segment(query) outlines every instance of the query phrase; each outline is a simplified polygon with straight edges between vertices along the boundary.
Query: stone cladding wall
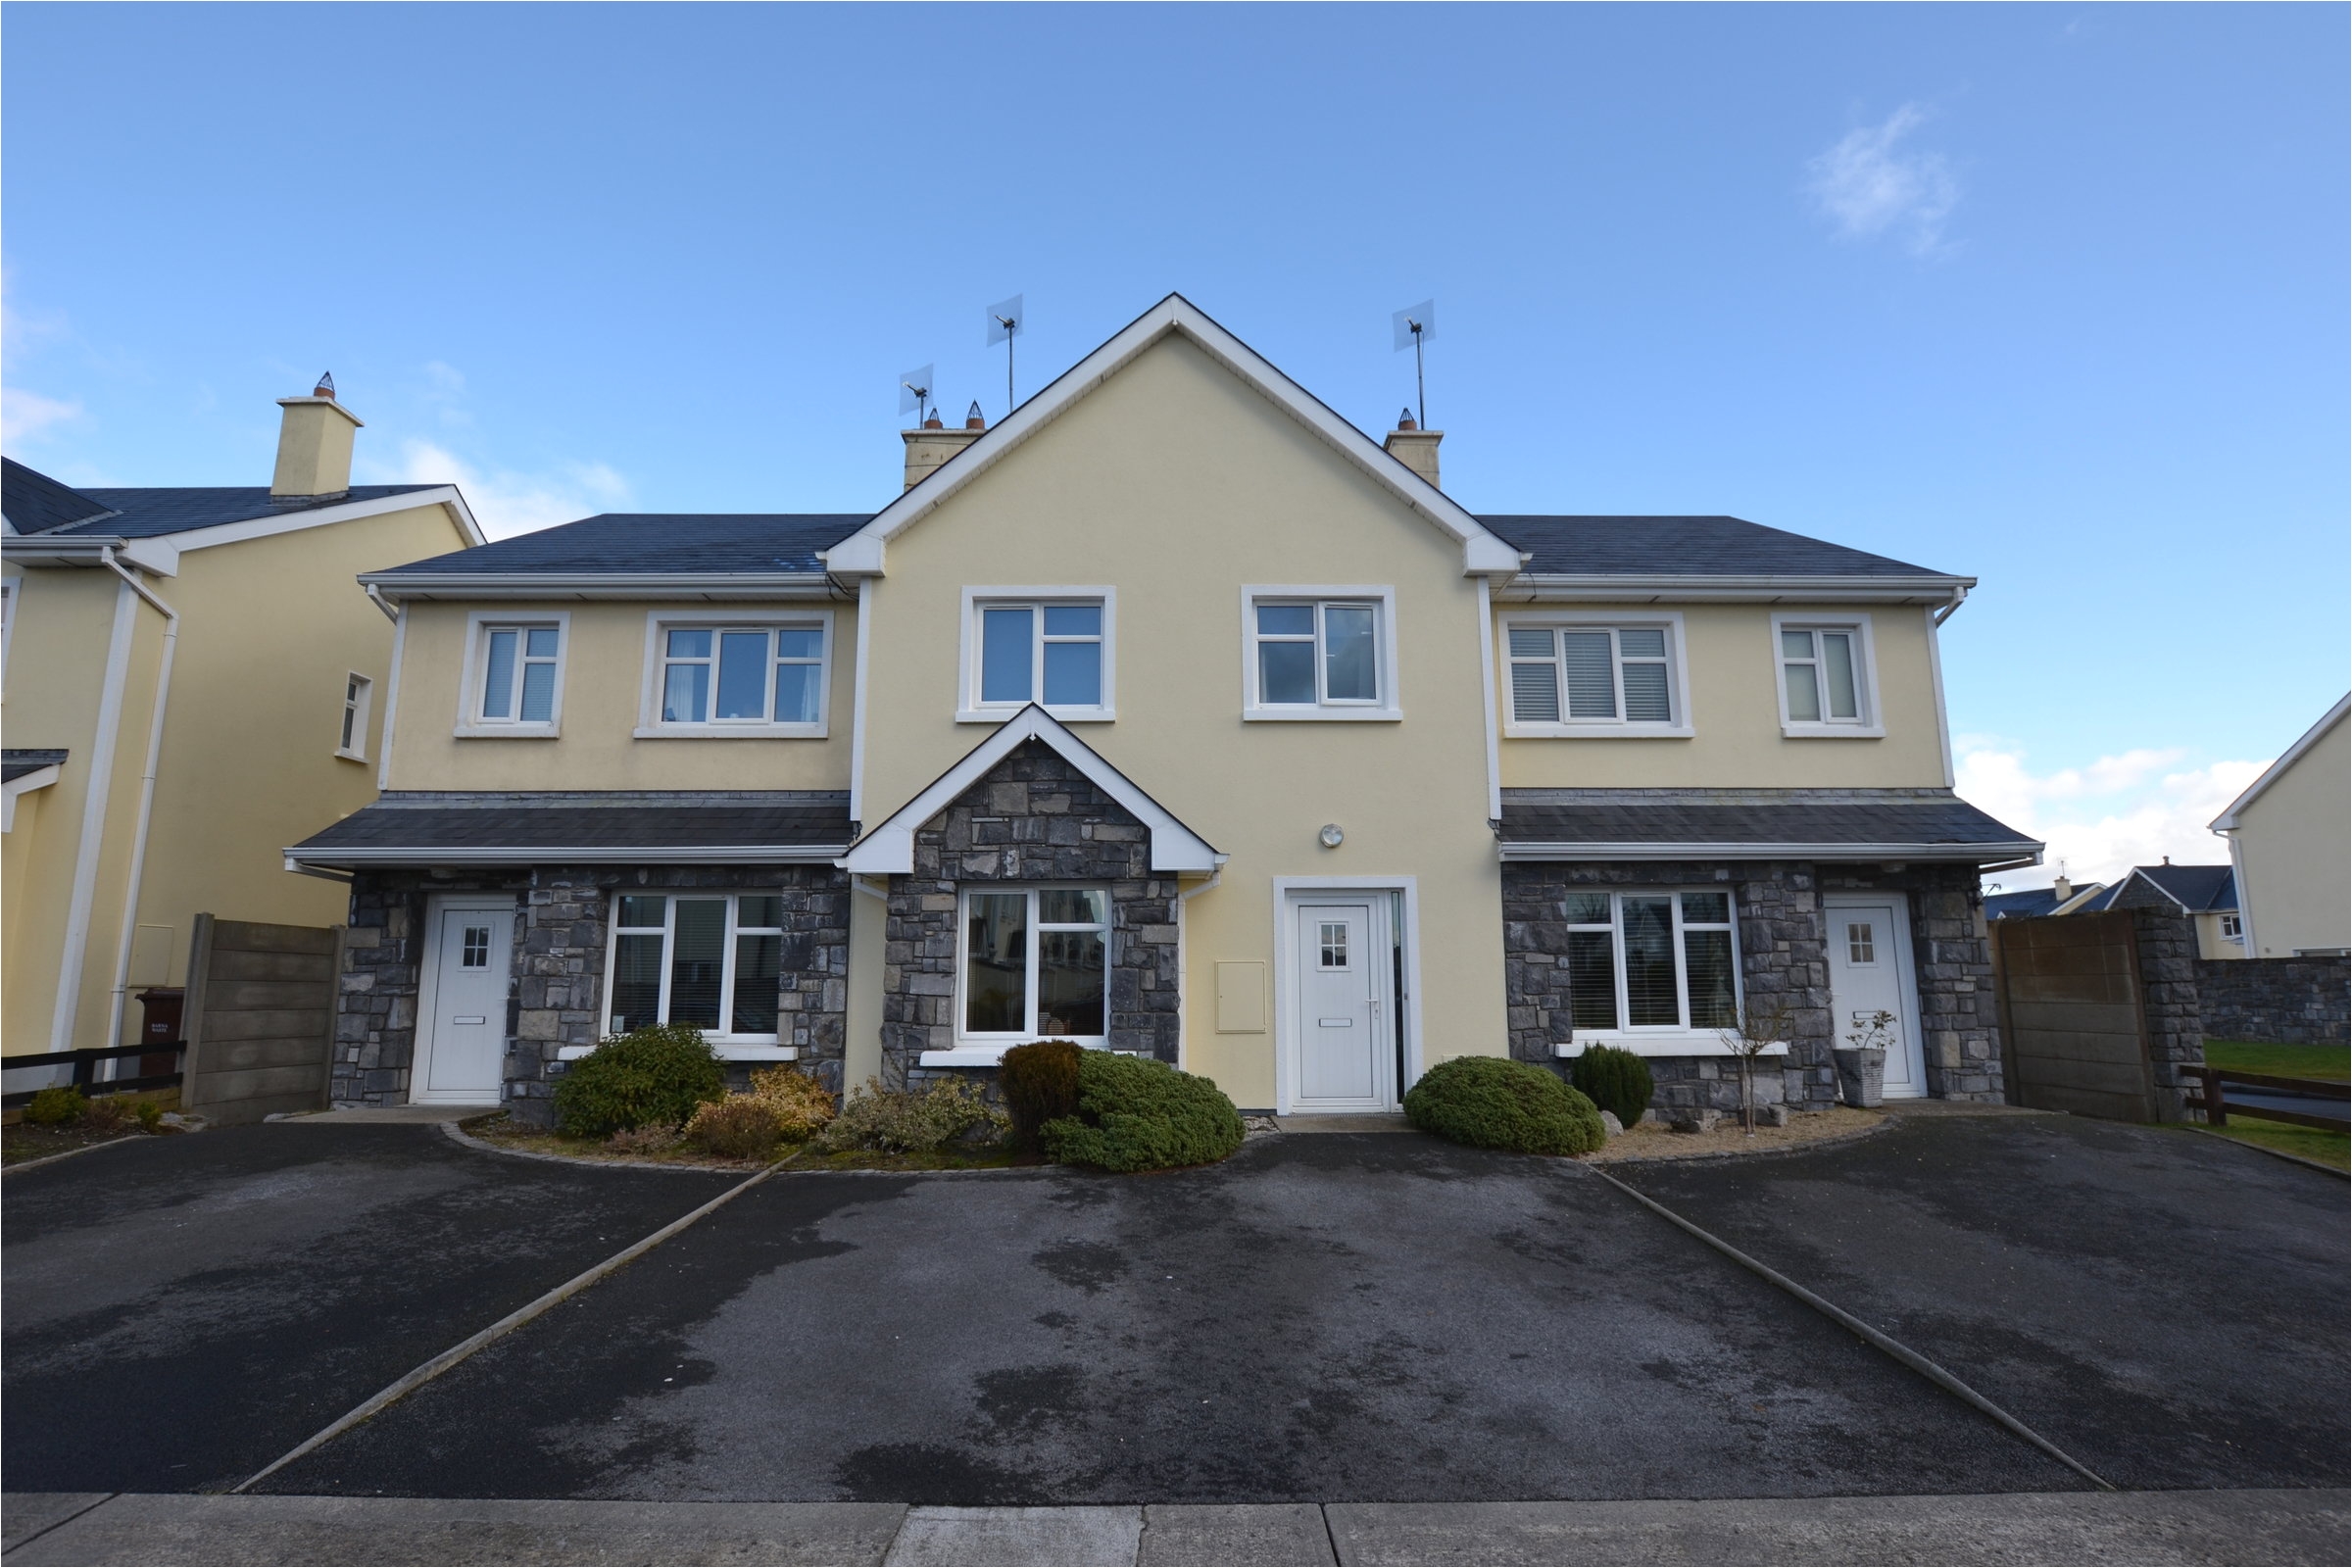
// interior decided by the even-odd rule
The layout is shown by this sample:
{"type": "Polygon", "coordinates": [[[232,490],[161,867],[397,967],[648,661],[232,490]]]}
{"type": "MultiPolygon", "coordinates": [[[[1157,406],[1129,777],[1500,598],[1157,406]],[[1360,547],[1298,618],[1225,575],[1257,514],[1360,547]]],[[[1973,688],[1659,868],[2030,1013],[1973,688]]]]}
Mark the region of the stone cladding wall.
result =
{"type": "Polygon", "coordinates": [[[2132,907],[2143,1008],[2158,1121],[2176,1121],[2184,1118],[2183,1096],[2197,1086],[2184,1069],[2203,1064],[2203,1021],[2198,986],[2198,945],[2193,920],[2171,906],[2132,907]]]}
{"type": "Polygon", "coordinates": [[[543,1124],[552,1120],[552,1091],[563,1047],[594,1045],[605,1033],[604,987],[612,897],[616,892],[759,891],[780,893],[786,904],[779,1004],[779,1043],[799,1048],[799,1064],[837,1091],[841,1088],[846,1023],[850,914],[847,877],[831,866],[549,866],[435,874],[423,869],[366,871],[354,880],[330,1093],[336,1105],[404,1103],[410,1091],[428,898],[437,893],[511,893],[516,908],[502,1098],[516,1117],[543,1124]]]}
{"type": "MultiPolygon", "coordinates": [[[[1789,1054],[1756,1077],[1756,1102],[1814,1111],[1837,1104],[1831,989],[1821,894],[1833,891],[1903,891],[1909,895],[1917,987],[1930,1092],[1937,1098],[1997,1102],[2002,1099],[1996,1008],[1977,873],[1973,867],[1913,866],[1890,872],[1798,861],[1505,862],[1501,869],[1511,1054],[1566,1072],[1569,1063],[1553,1058],[1552,1046],[1570,1034],[1565,899],[1570,891],[1664,886],[1731,889],[1744,992],[1753,1003],[1785,998],[1791,1021],[1789,1054]]],[[[1738,1063],[1728,1056],[1649,1057],[1660,1112],[1693,1109],[1737,1110],[1740,1100],[1738,1063]]]]}
{"type": "Polygon", "coordinates": [[[2352,959],[2333,957],[2269,957],[2197,960],[2196,970],[2205,1033],[2213,1038],[2293,1044],[2345,1043],[2352,1004],[2352,959]]]}
{"type": "Polygon", "coordinates": [[[1176,1062],[1180,1032],[1176,876],[1151,871],[1149,829],[1051,748],[1028,741],[915,832],[913,874],[889,877],[882,1037],[885,1084],[916,1088],[940,1078],[963,1075],[993,1086],[994,1069],[925,1068],[918,1062],[922,1052],[955,1048],[957,890],[979,884],[1079,883],[1108,888],[1111,906],[1107,985],[1109,1047],[1176,1062]]]}

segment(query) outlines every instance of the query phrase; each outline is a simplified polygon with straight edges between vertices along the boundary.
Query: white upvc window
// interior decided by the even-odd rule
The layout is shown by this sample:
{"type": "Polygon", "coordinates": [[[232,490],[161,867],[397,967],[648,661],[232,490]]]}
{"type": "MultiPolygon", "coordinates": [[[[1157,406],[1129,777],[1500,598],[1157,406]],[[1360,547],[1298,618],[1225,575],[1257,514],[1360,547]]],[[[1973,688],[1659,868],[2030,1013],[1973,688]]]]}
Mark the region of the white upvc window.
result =
{"type": "Polygon", "coordinates": [[[1779,685],[1778,695],[1784,734],[1790,737],[1873,737],[1885,734],[1876,707],[1875,662],[1869,617],[1842,619],[1775,614],[1772,621],[1779,685]]]}
{"type": "Polygon", "coordinates": [[[991,887],[969,888],[959,896],[956,1035],[966,1047],[997,1049],[1045,1038],[1069,1039],[1097,1049],[1106,1044],[1108,1008],[1107,985],[1111,920],[1110,894],[1100,887],[991,887]]]}
{"type": "Polygon", "coordinates": [[[714,1042],[761,1043],[777,1040],[785,900],[772,894],[673,892],[614,895],[605,1011],[612,1034],[660,1023],[691,1024],[714,1042]]]}
{"type": "Polygon", "coordinates": [[[355,672],[347,672],[342,703],[338,744],[335,751],[337,757],[358,761],[365,761],[372,696],[372,679],[355,672]]]}
{"type": "Polygon", "coordinates": [[[2224,940],[2240,943],[2244,941],[2242,918],[2238,913],[2222,913],[2219,918],[2220,934],[2224,940]]]}
{"type": "Polygon", "coordinates": [[[541,615],[516,615],[500,612],[475,612],[468,617],[466,692],[458,735],[552,737],[559,732],[564,691],[564,666],[569,612],[559,612],[541,615]]]}
{"type": "Polygon", "coordinates": [[[1565,901],[1567,962],[1572,1020],[1578,1040],[1701,1035],[1735,1025],[1742,994],[1731,894],[1726,890],[1641,889],[1617,892],[1571,891],[1565,901]]]}
{"type": "Polygon", "coordinates": [[[649,614],[645,687],[637,737],[821,737],[826,734],[832,621],[830,611],[710,616],[659,612],[649,614]]]}
{"type": "Polygon", "coordinates": [[[1557,612],[1546,614],[1507,616],[1503,628],[1507,673],[1505,734],[1518,737],[1678,738],[1691,735],[1682,615],[1678,613],[1650,616],[1590,612],[1557,612]]]}
{"type": "Polygon", "coordinates": [[[1115,718],[1115,590],[1106,586],[1064,587],[968,587],[963,590],[957,719],[964,722],[998,722],[1033,703],[1064,722],[1107,721],[1115,718]]]}
{"type": "Polygon", "coordinates": [[[1395,720],[1402,717],[1396,695],[1397,674],[1393,589],[1387,587],[1253,586],[1243,589],[1245,720],[1395,720]]]}

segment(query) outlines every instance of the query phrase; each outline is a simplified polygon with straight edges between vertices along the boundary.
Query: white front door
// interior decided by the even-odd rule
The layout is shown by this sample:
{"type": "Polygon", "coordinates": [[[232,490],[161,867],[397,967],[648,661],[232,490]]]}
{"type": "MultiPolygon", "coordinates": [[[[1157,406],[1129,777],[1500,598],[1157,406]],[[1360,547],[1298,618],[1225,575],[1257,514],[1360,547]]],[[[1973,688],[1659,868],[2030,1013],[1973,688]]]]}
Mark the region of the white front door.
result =
{"type": "Polygon", "coordinates": [[[1907,900],[1902,894],[1832,896],[1824,901],[1832,990],[1834,1046],[1841,1049],[1858,1043],[1849,1037],[1869,1033],[1872,1018],[1882,1011],[1892,1015],[1885,1027],[1886,1056],[1884,1092],[1887,1098],[1924,1098],[1928,1092],[1912,981],[1907,900]]]}
{"type": "Polygon", "coordinates": [[[417,1103],[492,1104],[500,1101],[514,911],[511,906],[458,906],[437,908],[429,935],[432,978],[427,1015],[419,1018],[417,1060],[413,1073],[411,1101],[417,1103]]]}
{"type": "Polygon", "coordinates": [[[1290,1106],[1299,1112],[1384,1111],[1396,1107],[1396,1022],[1394,1002],[1394,947],[1383,903],[1338,898],[1301,898],[1293,908],[1292,1033],[1297,1075],[1290,1106]]]}

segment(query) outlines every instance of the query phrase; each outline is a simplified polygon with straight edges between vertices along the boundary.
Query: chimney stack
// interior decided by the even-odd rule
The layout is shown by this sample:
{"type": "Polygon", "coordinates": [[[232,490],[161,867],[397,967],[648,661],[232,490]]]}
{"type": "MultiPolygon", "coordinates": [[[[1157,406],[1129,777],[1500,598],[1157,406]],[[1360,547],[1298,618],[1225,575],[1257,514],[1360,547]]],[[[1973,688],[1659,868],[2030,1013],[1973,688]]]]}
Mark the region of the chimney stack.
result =
{"type": "Polygon", "coordinates": [[[2068,876],[2062,871],[2054,881],[2052,890],[2058,903],[2062,905],[2073,898],[2075,890],[2068,876]]]}
{"type": "Polygon", "coordinates": [[[282,409],[281,430],[270,493],[273,499],[312,500],[340,497],[349,491],[354,433],[363,423],[336,401],[331,375],[323,373],[310,396],[277,400],[282,409]]]}
{"type": "Polygon", "coordinates": [[[1401,410],[1396,427],[1385,439],[1383,447],[1436,488],[1441,488],[1439,478],[1439,448],[1444,432],[1420,429],[1409,409],[1401,410]]]}
{"type": "Polygon", "coordinates": [[[949,430],[935,412],[926,417],[920,427],[901,432],[906,444],[904,485],[909,490],[986,432],[985,416],[976,400],[970,404],[962,429],[949,430]]]}

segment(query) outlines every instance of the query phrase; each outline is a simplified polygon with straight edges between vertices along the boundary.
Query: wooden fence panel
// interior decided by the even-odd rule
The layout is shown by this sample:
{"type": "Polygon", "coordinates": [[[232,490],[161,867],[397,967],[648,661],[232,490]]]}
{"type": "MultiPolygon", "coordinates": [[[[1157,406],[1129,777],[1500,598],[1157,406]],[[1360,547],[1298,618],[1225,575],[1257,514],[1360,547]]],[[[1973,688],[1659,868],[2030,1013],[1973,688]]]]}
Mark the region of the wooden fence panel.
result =
{"type": "Polygon", "coordinates": [[[2134,926],[2130,910],[2094,914],[1991,922],[2005,1056],[2019,1102],[2030,1107],[2141,1122],[2158,1119],[2134,926]]]}
{"type": "Polygon", "coordinates": [[[196,916],[183,1022],[187,1050],[182,1094],[184,1107],[220,1125],[258,1121],[270,1114],[325,1107],[344,927],[318,928],[218,919],[204,912],[196,916]]]}

